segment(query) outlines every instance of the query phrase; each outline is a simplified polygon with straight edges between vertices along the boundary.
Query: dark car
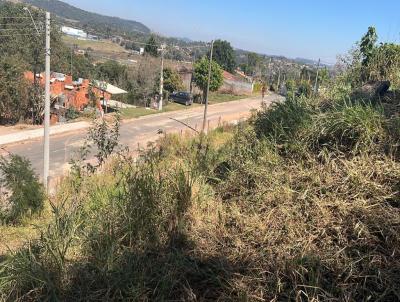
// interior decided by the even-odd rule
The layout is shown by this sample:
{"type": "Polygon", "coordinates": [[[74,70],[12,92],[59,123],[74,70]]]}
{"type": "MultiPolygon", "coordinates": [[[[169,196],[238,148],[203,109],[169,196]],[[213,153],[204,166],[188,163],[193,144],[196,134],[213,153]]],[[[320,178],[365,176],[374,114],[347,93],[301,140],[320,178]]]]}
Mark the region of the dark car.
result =
{"type": "Polygon", "coordinates": [[[188,106],[193,104],[193,96],[191,93],[185,92],[175,92],[170,95],[170,100],[171,98],[174,102],[182,104],[186,106],[188,106]]]}

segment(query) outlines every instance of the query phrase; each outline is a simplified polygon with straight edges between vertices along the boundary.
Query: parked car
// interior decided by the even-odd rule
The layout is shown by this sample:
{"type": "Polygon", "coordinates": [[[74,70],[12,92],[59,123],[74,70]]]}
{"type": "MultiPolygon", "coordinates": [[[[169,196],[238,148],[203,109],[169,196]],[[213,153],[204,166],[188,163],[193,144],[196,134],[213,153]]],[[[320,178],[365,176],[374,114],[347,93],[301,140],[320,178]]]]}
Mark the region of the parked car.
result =
{"type": "Polygon", "coordinates": [[[193,96],[191,93],[185,92],[175,92],[170,95],[170,100],[171,98],[174,102],[182,104],[186,106],[188,106],[193,104],[193,96]]]}

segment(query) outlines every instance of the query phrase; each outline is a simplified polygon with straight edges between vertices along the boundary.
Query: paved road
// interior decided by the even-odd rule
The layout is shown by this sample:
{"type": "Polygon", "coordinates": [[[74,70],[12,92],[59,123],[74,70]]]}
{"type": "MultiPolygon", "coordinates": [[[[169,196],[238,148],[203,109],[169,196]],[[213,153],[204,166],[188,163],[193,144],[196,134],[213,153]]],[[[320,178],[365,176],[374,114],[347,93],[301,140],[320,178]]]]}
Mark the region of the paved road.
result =
{"type": "MultiPolygon", "coordinates": [[[[121,126],[121,134],[120,143],[128,147],[133,150],[138,148],[138,143],[142,147],[146,146],[148,142],[156,141],[159,136],[158,132],[159,128],[167,133],[185,131],[189,129],[180,122],[186,123],[194,128],[200,129],[202,124],[203,112],[203,108],[200,107],[191,109],[146,116],[136,119],[124,121],[121,126]]],[[[65,174],[69,167],[68,163],[75,155],[80,146],[83,144],[86,134],[86,130],[51,136],[50,151],[50,177],[54,179],[65,174]]],[[[261,98],[251,98],[241,100],[213,105],[209,106],[208,115],[210,122],[210,127],[215,127],[221,120],[226,122],[248,117],[251,110],[260,108],[261,102],[261,98]]],[[[43,143],[42,139],[36,139],[12,145],[6,145],[5,149],[12,153],[26,157],[31,161],[34,168],[39,175],[42,175],[43,163],[43,143]]],[[[268,104],[280,97],[275,95],[271,95],[265,98],[265,102],[268,104]]]]}

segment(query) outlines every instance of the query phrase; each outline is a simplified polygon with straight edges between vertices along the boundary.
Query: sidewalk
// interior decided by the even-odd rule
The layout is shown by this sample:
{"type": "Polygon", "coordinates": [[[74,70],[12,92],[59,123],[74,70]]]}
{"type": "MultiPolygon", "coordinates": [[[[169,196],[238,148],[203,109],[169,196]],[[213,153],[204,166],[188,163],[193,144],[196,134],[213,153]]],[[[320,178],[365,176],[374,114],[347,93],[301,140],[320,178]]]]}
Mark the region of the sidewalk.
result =
{"type": "MultiPolygon", "coordinates": [[[[0,136],[0,146],[3,145],[20,142],[26,140],[34,139],[43,137],[44,133],[43,126],[42,128],[32,130],[28,130],[22,131],[0,136]]],[[[56,125],[50,127],[50,135],[60,134],[62,133],[79,130],[85,129],[89,127],[91,123],[82,121],[83,122],[78,122],[56,125]]]]}

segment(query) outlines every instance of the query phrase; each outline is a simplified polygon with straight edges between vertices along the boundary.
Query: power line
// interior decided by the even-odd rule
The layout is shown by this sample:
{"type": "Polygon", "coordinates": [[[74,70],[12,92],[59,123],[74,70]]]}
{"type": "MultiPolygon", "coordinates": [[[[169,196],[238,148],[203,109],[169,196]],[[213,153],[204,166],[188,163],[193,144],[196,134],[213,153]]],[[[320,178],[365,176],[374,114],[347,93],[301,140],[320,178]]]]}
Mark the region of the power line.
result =
{"type": "Polygon", "coordinates": [[[32,19],[29,17],[18,17],[20,16],[16,17],[8,17],[0,16],[0,18],[7,19],[32,19]]]}
{"type": "Polygon", "coordinates": [[[15,31],[20,30],[31,29],[29,28],[0,28],[0,31],[15,31]]]}
{"type": "MultiPolygon", "coordinates": [[[[31,34],[21,34],[17,33],[17,34],[4,35],[0,35],[0,37],[7,37],[22,36],[35,36],[39,35],[37,33],[31,34]]],[[[43,35],[42,31],[40,34],[43,35]]]]}
{"type": "Polygon", "coordinates": [[[29,23],[0,23],[0,26],[31,26],[31,24],[29,23]]]}

